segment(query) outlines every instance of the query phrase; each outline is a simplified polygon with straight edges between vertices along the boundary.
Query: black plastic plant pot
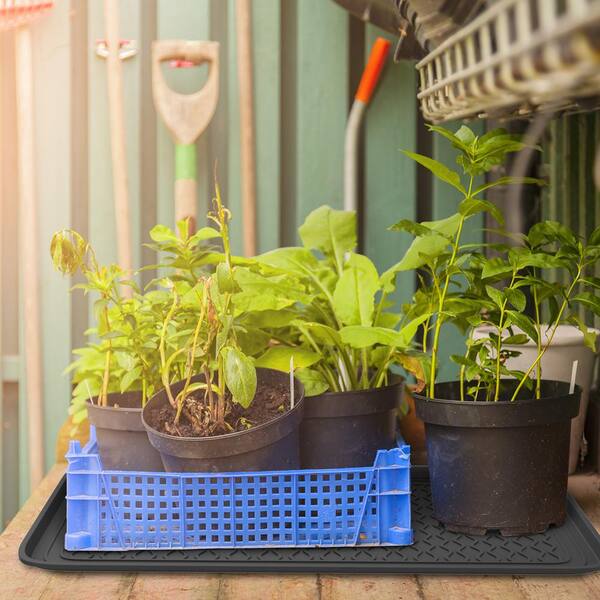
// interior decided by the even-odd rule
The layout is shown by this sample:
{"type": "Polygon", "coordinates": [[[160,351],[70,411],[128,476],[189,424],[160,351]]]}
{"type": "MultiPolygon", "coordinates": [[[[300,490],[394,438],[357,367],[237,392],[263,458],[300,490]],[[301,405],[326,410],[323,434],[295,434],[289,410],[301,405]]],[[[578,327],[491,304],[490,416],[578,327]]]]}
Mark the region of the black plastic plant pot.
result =
{"type": "Polygon", "coordinates": [[[397,408],[401,403],[404,381],[398,381],[391,385],[374,389],[343,392],[329,392],[305,399],[305,413],[301,429],[301,460],[302,468],[342,468],[372,466],[378,449],[390,449],[396,445],[396,426],[397,408]]]}
{"type": "MultiPolygon", "coordinates": [[[[294,380],[294,390],[295,404],[293,409],[270,421],[243,431],[209,437],[179,437],[162,433],[149,424],[155,422],[154,416],[168,403],[167,393],[163,390],[152,397],[144,409],[142,419],[150,441],[160,454],[166,472],[213,472],[289,470],[299,468],[299,430],[304,408],[304,388],[298,380],[294,380]]],[[[269,369],[257,368],[257,387],[289,383],[289,374],[269,369]]],[[[174,396],[184,387],[184,380],[171,385],[171,390],[174,396]]],[[[195,382],[203,377],[194,377],[195,382]]]]}
{"type": "Polygon", "coordinates": [[[109,470],[140,471],[164,471],[160,456],[150,443],[141,419],[141,392],[128,392],[123,394],[115,393],[107,394],[108,405],[104,407],[88,402],[88,417],[91,425],[95,426],[99,453],[104,469],[109,470]]]}
{"type": "Polygon", "coordinates": [[[435,386],[435,400],[415,394],[417,415],[425,422],[427,447],[434,517],[449,530],[478,535],[490,530],[498,530],[503,535],[517,535],[543,532],[551,525],[561,525],[565,520],[571,419],[579,413],[580,388],[570,395],[568,382],[542,381],[540,399],[533,398],[531,392],[521,390],[515,401],[509,402],[517,382],[502,381],[502,397],[496,402],[461,400],[459,382],[440,383],[435,386]]]}

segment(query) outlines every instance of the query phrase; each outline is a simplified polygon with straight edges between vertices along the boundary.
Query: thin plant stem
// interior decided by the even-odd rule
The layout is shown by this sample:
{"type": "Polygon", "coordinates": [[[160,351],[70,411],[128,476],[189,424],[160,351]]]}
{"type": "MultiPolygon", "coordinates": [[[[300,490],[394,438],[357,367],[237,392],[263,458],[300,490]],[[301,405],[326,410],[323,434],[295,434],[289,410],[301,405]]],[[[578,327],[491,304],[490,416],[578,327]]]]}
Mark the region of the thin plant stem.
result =
{"type": "MultiPolygon", "coordinates": [[[[533,297],[535,317],[535,326],[537,333],[537,338],[536,342],[537,352],[538,356],[541,352],[542,347],[541,332],[541,324],[539,307],[538,302],[537,288],[534,284],[533,289],[533,297]]],[[[541,381],[542,373],[541,362],[536,369],[536,384],[535,389],[536,399],[541,398],[541,381]]],[[[533,274],[534,278],[537,278],[536,268],[533,268],[533,274]]]]}
{"type": "MultiPolygon", "coordinates": [[[[429,395],[433,399],[435,392],[435,376],[437,365],[437,355],[439,347],[439,341],[443,317],[443,313],[444,305],[451,278],[451,275],[447,272],[445,278],[444,285],[439,300],[432,347],[429,395]]],[[[446,271],[453,266],[456,259],[458,245],[465,219],[462,215],[453,245],[453,251],[446,271]]]]}
{"type": "MultiPolygon", "coordinates": [[[[501,353],[502,347],[502,334],[504,329],[507,299],[504,299],[501,308],[499,322],[497,327],[498,337],[496,344],[496,357],[495,361],[496,365],[495,372],[495,378],[494,401],[499,401],[500,385],[501,353]]],[[[507,289],[511,289],[514,284],[516,276],[516,270],[513,270],[511,281],[507,289]]]]}
{"type": "Polygon", "coordinates": [[[538,354],[534,361],[527,370],[520,381],[511,398],[511,401],[514,401],[525,382],[529,377],[534,368],[540,363],[543,356],[552,343],[556,331],[561,320],[563,314],[568,304],[569,298],[579,281],[582,271],[581,261],[578,265],[577,274],[570,286],[567,292],[554,323],[546,344],[538,354]]]}

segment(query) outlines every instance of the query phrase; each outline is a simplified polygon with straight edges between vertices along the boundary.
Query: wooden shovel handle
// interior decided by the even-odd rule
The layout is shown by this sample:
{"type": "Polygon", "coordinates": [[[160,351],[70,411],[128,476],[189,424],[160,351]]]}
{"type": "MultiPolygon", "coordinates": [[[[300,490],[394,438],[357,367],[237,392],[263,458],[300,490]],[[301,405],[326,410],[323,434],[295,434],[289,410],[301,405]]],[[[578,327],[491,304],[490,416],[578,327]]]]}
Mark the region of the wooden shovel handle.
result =
{"type": "Polygon", "coordinates": [[[152,42],[152,80],[154,100],[157,110],[176,141],[181,144],[191,144],[197,139],[207,126],[215,111],[218,97],[219,83],[219,43],[210,41],[160,40],[152,42]],[[210,63],[207,81],[201,89],[191,94],[181,94],[171,89],[165,82],[160,63],[171,60],[179,60],[190,61],[196,64],[210,63]]]}

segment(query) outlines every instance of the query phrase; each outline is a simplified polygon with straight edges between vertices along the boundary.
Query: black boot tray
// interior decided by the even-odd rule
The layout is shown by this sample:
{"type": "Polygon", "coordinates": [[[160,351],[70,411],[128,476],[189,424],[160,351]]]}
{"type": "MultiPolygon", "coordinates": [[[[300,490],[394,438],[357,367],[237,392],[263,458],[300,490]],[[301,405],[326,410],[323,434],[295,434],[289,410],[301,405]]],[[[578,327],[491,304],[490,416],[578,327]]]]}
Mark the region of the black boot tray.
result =
{"type": "Polygon", "coordinates": [[[66,523],[65,505],[66,479],[60,482],[20,546],[19,557],[25,564],[52,570],[79,571],[265,572],[441,574],[575,574],[600,570],[600,537],[574,499],[569,496],[567,521],[562,527],[552,528],[543,534],[505,538],[497,534],[473,536],[448,532],[433,519],[426,469],[413,468],[412,516],[415,542],[412,546],[396,547],[317,548],[131,551],[127,552],[67,552],[63,546],[66,523]]]}

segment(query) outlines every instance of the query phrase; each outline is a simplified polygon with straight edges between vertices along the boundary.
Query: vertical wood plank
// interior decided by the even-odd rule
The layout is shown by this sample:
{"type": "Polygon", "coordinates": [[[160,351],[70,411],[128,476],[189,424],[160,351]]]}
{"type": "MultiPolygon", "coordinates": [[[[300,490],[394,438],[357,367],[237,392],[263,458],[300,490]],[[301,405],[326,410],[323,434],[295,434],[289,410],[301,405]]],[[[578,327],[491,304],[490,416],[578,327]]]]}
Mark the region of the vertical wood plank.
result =
{"type": "Polygon", "coordinates": [[[279,222],[280,218],[280,196],[279,191],[281,171],[280,167],[281,89],[281,5],[279,0],[254,0],[252,4],[253,16],[252,24],[254,56],[254,82],[256,142],[257,198],[257,249],[259,253],[276,248],[280,242],[279,222]]]}
{"type": "MultiPolygon", "coordinates": [[[[446,381],[456,378],[458,371],[458,366],[450,360],[450,354],[464,354],[464,336],[453,326],[448,324],[442,328],[440,336],[440,353],[438,381],[446,381]]],[[[458,191],[435,178],[433,179],[432,218],[435,220],[444,218],[456,212],[460,199],[458,191]]],[[[437,160],[456,170],[458,168],[455,162],[455,151],[447,140],[436,134],[433,138],[433,156],[437,160]]],[[[483,218],[480,214],[470,219],[462,237],[462,243],[474,243],[483,241],[483,218]]],[[[474,122],[467,125],[478,135],[480,135],[485,131],[483,122],[474,122]]],[[[460,127],[461,123],[453,122],[443,125],[454,132],[460,127]]]]}
{"type": "Polygon", "coordinates": [[[242,224],[241,187],[240,121],[239,98],[239,89],[237,73],[236,6],[236,0],[228,0],[226,17],[227,21],[227,72],[226,76],[227,86],[226,106],[227,114],[227,129],[225,134],[227,139],[226,160],[226,169],[224,174],[219,174],[219,180],[226,179],[227,183],[225,203],[232,213],[232,218],[230,230],[232,249],[234,253],[241,254],[243,250],[242,224]]]}
{"type": "MultiPolygon", "coordinates": [[[[391,266],[400,259],[412,241],[410,236],[387,230],[391,225],[401,219],[416,219],[416,164],[400,153],[400,149],[416,150],[416,77],[413,62],[389,63],[383,74],[376,92],[369,106],[366,121],[365,161],[364,244],[365,253],[373,260],[381,272],[391,266]]],[[[396,299],[401,302],[409,301],[414,291],[415,280],[413,272],[398,274],[396,299]]],[[[365,49],[367,56],[375,39],[383,34],[380,29],[368,25],[365,49]]],[[[393,37],[385,35],[389,40],[393,37]]]]}
{"type": "Polygon", "coordinates": [[[296,209],[296,226],[302,223],[308,213],[325,203],[338,208],[343,206],[342,189],[343,155],[345,129],[348,110],[348,14],[340,7],[332,2],[324,3],[319,0],[303,0],[297,3],[297,69],[296,138],[297,142],[296,209]]]}
{"type": "MultiPolygon", "coordinates": [[[[89,160],[90,164],[89,183],[89,239],[95,249],[100,264],[117,262],[114,205],[112,191],[112,173],[110,161],[110,133],[105,60],[96,55],[94,45],[88,45],[89,68],[89,160]]],[[[134,269],[140,265],[140,238],[139,234],[140,198],[139,182],[140,128],[139,110],[141,83],[141,58],[139,54],[123,62],[124,109],[126,116],[126,148],[129,185],[129,196],[131,215],[131,228],[132,258],[134,269]]],[[[120,38],[139,41],[141,32],[140,0],[123,0],[120,4],[120,38]]],[[[90,40],[104,39],[103,3],[99,2],[88,3],[88,36],[90,40]]]]}
{"type": "MultiPolygon", "coordinates": [[[[157,34],[157,7],[156,0],[146,0],[141,6],[140,40],[139,44],[141,61],[140,86],[140,157],[139,181],[140,189],[140,239],[143,244],[150,243],[149,231],[157,222],[157,128],[156,115],[152,96],[151,61],[151,45],[157,34]]],[[[141,251],[141,265],[147,265],[156,264],[156,253],[149,248],[143,247],[141,251]]],[[[149,283],[156,275],[155,271],[148,270],[141,273],[141,282],[143,286],[149,283]]]]}
{"type": "MultiPolygon", "coordinates": [[[[70,116],[71,111],[70,12],[69,2],[56,4],[47,17],[32,26],[36,132],[35,147],[35,163],[37,186],[39,257],[41,276],[40,283],[43,331],[43,376],[45,395],[45,439],[46,469],[54,463],[54,447],[58,431],[65,417],[70,396],[68,379],[61,374],[70,359],[70,314],[69,281],[54,271],[48,250],[53,233],[70,222],[71,213],[70,198],[71,183],[70,116]]],[[[28,496],[25,473],[21,472],[21,501],[28,496]]],[[[25,407],[25,384],[20,380],[20,410],[25,407]]],[[[24,409],[20,417],[21,421],[28,418],[24,409]]],[[[19,464],[26,465],[23,456],[19,464]]]]}
{"type": "MultiPolygon", "coordinates": [[[[5,150],[8,146],[5,143],[4,132],[5,128],[3,116],[5,114],[3,109],[5,101],[3,91],[8,84],[5,74],[5,68],[4,64],[0,64],[0,530],[3,526],[4,502],[4,383],[4,350],[3,327],[4,299],[4,280],[3,276],[4,268],[4,217],[2,208],[5,204],[4,183],[3,183],[6,176],[4,166],[8,161],[5,150]]],[[[0,39],[0,51],[2,49],[3,35],[0,39]]],[[[1,51],[0,56],[4,56],[1,51]]]]}
{"type": "MultiPolygon", "coordinates": [[[[89,50],[88,27],[88,3],[70,0],[71,19],[71,117],[70,121],[71,147],[71,207],[70,226],[88,239],[88,207],[89,185],[88,175],[89,169],[88,151],[89,147],[88,94],[88,56],[89,50]]],[[[80,293],[74,293],[71,298],[71,347],[75,348],[83,346],[87,340],[84,333],[88,327],[87,297],[80,293]]],[[[80,273],[72,278],[72,284],[81,283],[84,279],[80,273]]]]}
{"type": "Polygon", "coordinates": [[[2,456],[12,457],[12,460],[2,461],[0,475],[2,479],[2,498],[3,512],[0,516],[0,528],[10,519],[19,506],[20,457],[19,446],[20,429],[19,422],[19,406],[18,373],[9,374],[9,357],[13,357],[17,362],[13,365],[18,372],[19,352],[18,262],[14,257],[18,256],[18,196],[16,172],[16,152],[5,152],[16,147],[16,125],[14,117],[16,110],[14,60],[14,37],[12,32],[0,33],[0,56],[2,56],[2,83],[0,90],[2,109],[0,113],[1,126],[0,142],[3,152],[0,168],[2,175],[0,179],[0,243],[2,247],[2,295],[0,305],[0,318],[2,322],[2,361],[4,368],[2,372],[2,411],[0,425],[3,429],[2,442],[2,456]]]}

